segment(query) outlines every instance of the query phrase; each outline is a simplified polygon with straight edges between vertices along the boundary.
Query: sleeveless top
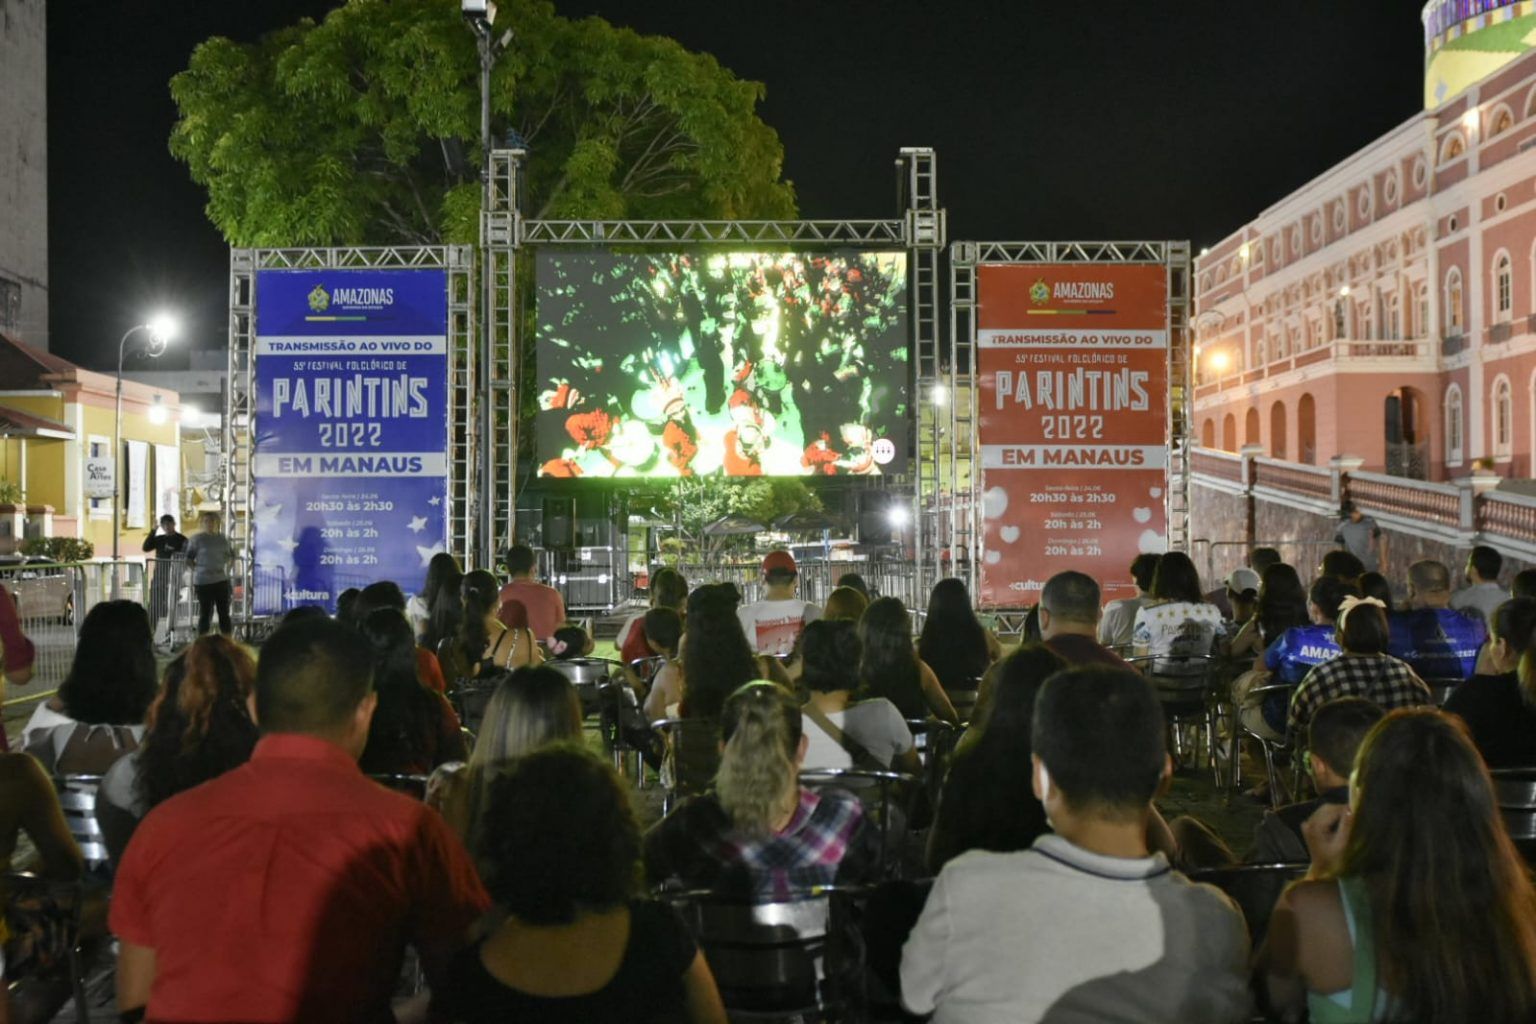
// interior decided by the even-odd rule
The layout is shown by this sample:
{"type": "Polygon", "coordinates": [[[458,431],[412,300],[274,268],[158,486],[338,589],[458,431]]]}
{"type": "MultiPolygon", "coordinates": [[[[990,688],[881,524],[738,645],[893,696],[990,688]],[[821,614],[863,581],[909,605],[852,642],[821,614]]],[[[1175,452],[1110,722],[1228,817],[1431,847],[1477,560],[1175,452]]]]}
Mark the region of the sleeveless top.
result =
{"type": "Polygon", "coordinates": [[[1354,876],[1338,879],[1342,905],[1353,948],[1353,976],[1351,989],[1328,994],[1308,993],[1307,1003],[1311,1024],[1370,1024],[1388,1019],[1390,999],[1378,986],[1372,915],[1368,893],[1362,880],[1354,876]]]}

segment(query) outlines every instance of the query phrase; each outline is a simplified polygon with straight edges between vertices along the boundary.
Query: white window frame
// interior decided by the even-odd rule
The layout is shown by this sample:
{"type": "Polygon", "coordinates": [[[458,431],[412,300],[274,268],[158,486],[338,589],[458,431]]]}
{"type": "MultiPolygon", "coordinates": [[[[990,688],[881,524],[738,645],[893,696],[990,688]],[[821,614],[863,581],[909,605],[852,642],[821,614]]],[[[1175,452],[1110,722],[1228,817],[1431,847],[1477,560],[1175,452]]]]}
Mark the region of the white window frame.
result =
{"type": "Polygon", "coordinates": [[[1512,398],[1512,387],[1506,374],[1500,374],[1495,378],[1491,391],[1491,436],[1494,458],[1501,462],[1508,462],[1512,459],[1513,441],[1512,398]],[[1501,426],[1503,435],[1501,439],[1501,426]]]}
{"type": "Polygon", "coordinates": [[[1513,292],[1513,260],[1507,250],[1501,249],[1495,254],[1492,265],[1492,292],[1495,323],[1506,323],[1512,320],[1514,299],[1513,292]]]}
{"type": "Polygon", "coordinates": [[[1448,466],[1461,466],[1465,457],[1465,422],[1464,402],[1460,385],[1453,382],[1447,387],[1444,400],[1446,452],[1445,461],[1448,466]]]}

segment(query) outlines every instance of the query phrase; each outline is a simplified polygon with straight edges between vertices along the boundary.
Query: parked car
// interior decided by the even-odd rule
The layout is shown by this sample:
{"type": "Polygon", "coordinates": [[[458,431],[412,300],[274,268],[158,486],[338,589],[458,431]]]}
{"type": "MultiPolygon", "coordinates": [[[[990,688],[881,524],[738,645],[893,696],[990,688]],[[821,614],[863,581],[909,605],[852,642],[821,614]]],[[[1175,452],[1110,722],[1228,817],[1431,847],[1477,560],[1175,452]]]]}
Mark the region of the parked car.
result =
{"type": "Polygon", "coordinates": [[[17,606],[19,616],[24,621],[57,621],[72,623],[74,619],[74,594],[73,577],[64,567],[48,559],[34,556],[9,555],[0,557],[0,584],[5,586],[17,606]]]}

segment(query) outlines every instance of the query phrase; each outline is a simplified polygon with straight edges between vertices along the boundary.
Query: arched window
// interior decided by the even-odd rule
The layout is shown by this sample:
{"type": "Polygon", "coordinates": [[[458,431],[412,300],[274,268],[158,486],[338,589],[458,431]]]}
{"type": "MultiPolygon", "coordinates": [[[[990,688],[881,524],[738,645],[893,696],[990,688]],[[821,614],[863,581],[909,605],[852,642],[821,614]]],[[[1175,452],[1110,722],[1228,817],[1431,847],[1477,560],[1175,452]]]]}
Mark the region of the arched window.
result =
{"type": "Polygon", "coordinates": [[[1358,304],[1357,311],[1358,337],[1362,339],[1370,339],[1375,337],[1374,320],[1371,299],[1367,298],[1358,304]]]}
{"type": "Polygon", "coordinates": [[[1389,340],[1400,340],[1402,336],[1402,326],[1401,303],[1399,294],[1395,291],[1388,297],[1386,332],[1385,337],[1389,340]]]}
{"type": "Polygon", "coordinates": [[[1222,448],[1227,451],[1234,452],[1238,450],[1235,414],[1229,413],[1224,417],[1222,435],[1222,448]]]}
{"type": "Polygon", "coordinates": [[[1510,460],[1512,450],[1512,424],[1511,387],[1507,378],[1500,374],[1494,383],[1492,395],[1492,428],[1494,457],[1500,460],[1510,460]]]}
{"type": "Polygon", "coordinates": [[[1284,460],[1287,456],[1286,440],[1287,430],[1287,420],[1284,402],[1277,401],[1272,404],[1270,412],[1271,451],[1272,457],[1284,460]]]}
{"type": "Polygon", "coordinates": [[[1514,118],[1509,107],[1501,104],[1495,111],[1491,117],[1491,126],[1489,132],[1490,138],[1501,134],[1513,126],[1514,118]]]}
{"type": "Polygon", "coordinates": [[[1459,131],[1453,131],[1447,138],[1442,147],[1440,161],[1442,165],[1449,163],[1463,156],[1466,150],[1466,142],[1459,131]]]}
{"type": "Polygon", "coordinates": [[[1205,448],[1213,448],[1215,443],[1215,421],[1211,418],[1207,418],[1202,422],[1201,433],[1201,445],[1205,448]]]}
{"type": "Polygon", "coordinates": [[[1444,406],[1445,416],[1446,462],[1450,465],[1460,465],[1464,458],[1464,444],[1463,439],[1464,421],[1463,398],[1459,385],[1453,383],[1447,388],[1444,406]]]}
{"type": "Polygon", "coordinates": [[[1256,445],[1261,444],[1260,427],[1260,417],[1257,408],[1250,408],[1247,412],[1245,420],[1245,428],[1244,445],[1256,445]]]}
{"type": "Polygon", "coordinates": [[[1298,428],[1298,455],[1301,462],[1310,465],[1316,464],[1316,448],[1315,401],[1309,392],[1302,395],[1299,401],[1297,414],[1298,428]]]}
{"type": "Polygon", "coordinates": [[[1464,316],[1463,287],[1462,275],[1458,267],[1452,267],[1446,272],[1445,283],[1445,333],[1450,336],[1463,334],[1465,321],[1464,316]]]}
{"type": "Polygon", "coordinates": [[[1427,283],[1420,283],[1416,289],[1414,337],[1428,337],[1429,331],[1429,292],[1427,283]]]}
{"type": "Polygon", "coordinates": [[[1342,299],[1337,299],[1334,304],[1333,323],[1333,339],[1341,339],[1346,337],[1346,313],[1345,304],[1342,299]]]}
{"type": "Polygon", "coordinates": [[[1495,303],[1495,320],[1501,322],[1508,321],[1512,316],[1513,298],[1512,262],[1507,253],[1501,252],[1495,257],[1493,287],[1495,303]]]}
{"type": "Polygon", "coordinates": [[[1255,363],[1255,367],[1262,367],[1267,365],[1266,341],[1261,337],[1256,343],[1255,363]]]}

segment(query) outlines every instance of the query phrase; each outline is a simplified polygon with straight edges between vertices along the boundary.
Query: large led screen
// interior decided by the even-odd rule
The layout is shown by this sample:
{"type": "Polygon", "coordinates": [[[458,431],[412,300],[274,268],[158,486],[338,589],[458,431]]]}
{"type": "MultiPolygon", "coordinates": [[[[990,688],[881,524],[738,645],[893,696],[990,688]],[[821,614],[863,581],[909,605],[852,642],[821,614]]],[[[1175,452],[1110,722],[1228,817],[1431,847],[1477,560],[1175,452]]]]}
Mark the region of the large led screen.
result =
{"type": "Polygon", "coordinates": [[[539,411],[536,433],[540,475],[555,477],[783,476],[892,474],[904,471],[910,417],[906,254],[839,250],[822,252],[624,253],[582,251],[541,252],[537,265],[537,360],[539,411]]]}

